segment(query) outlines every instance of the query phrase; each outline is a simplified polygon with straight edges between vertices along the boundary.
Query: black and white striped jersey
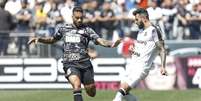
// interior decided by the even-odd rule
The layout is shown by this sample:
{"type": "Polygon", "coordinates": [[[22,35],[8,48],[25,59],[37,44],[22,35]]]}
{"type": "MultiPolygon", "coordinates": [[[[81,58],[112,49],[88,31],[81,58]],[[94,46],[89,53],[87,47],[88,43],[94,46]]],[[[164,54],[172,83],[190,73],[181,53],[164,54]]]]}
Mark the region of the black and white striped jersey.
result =
{"type": "Polygon", "coordinates": [[[98,37],[99,39],[99,36],[93,29],[89,27],[84,25],[78,28],[73,24],[61,24],[56,27],[56,32],[54,36],[53,37],[58,40],[62,40],[63,42],[63,50],[64,52],[63,57],[63,61],[64,63],[69,62],[78,61],[76,62],[82,61],[89,60],[89,57],[87,53],[87,49],[88,47],[89,41],[93,41],[95,44],[98,37]]]}

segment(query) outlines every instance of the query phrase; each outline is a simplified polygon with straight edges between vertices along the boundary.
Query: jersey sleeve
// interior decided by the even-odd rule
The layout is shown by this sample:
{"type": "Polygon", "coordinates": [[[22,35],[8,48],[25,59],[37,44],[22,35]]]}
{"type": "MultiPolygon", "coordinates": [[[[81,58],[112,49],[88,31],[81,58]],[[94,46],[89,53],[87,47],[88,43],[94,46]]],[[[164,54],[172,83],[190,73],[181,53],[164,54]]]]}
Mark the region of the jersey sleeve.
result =
{"type": "Polygon", "coordinates": [[[63,37],[62,30],[62,25],[60,24],[58,25],[57,25],[55,29],[55,33],[53,37],[54,39],[59,40],[63,37]]]}
{"type": "Polygon", "coordinates": [[[92,40],[96,45],[97,43],[97,39],[101,37],[91,28],[88,28],[88,31],[91,42],[92,40]]]}

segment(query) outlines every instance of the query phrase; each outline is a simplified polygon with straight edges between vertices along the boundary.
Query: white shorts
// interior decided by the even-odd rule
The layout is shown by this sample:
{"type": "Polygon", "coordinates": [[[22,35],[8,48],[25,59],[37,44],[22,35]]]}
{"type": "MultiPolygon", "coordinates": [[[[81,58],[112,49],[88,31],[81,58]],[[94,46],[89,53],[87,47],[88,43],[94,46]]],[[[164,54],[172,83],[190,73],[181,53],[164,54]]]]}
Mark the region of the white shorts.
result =
{"type": "Polygon", "coordinates": [[[129,86],[133,88],[142,80],[148,75],[149,71],[151,68],[145,69],[146,68],[141,66],[143,65],[132,64],[128,64],[126,67],[126,71],[124,76],[121,81],[121,82],[125,82],[128,83],[129,86]]]}

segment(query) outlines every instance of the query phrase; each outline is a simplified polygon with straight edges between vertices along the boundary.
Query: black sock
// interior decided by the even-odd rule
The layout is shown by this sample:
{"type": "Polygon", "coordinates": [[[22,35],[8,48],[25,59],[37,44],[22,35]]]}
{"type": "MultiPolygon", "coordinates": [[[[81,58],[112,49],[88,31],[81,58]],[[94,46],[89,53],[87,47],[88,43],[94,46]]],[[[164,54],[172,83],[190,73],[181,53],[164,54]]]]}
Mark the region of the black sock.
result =
{"type": "Polygon", "coordinates": [[[74,101],[83,101],[82,95],[81,94],[81,90],[75,90],[77,91],[73,91],[74,99],[74,101]]]}
{"type": "Polygon", "coordinates": [[[117,92],[119,92],[124,96],[128,94],[124,89],[119,89],[119,91],[117,92]]]}

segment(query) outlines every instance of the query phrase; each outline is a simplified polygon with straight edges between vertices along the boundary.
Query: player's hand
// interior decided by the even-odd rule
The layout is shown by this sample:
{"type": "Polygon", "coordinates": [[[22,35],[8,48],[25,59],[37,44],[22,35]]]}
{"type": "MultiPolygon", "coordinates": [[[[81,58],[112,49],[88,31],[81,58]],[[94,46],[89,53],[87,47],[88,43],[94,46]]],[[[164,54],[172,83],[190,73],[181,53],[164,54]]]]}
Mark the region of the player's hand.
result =
{"type": "Polygon", "coordinates": [[[114,42],[111,46],[112,48],[116,47],[121,43],[122,39],[120,38],[114,42]]]}
{"type": "Polygon", "coordinates": [[[38,42],[38,38],[31,38],[33,39],[29,40],[28,45],[33,44],[31,43],[37,44],[38,42]]]}
{"type": "Polygon", "coordinates": [[[167,72],[165,68],[161,67],[160,70],[161,74],[165,76],[167,76],[167,72]]]}

